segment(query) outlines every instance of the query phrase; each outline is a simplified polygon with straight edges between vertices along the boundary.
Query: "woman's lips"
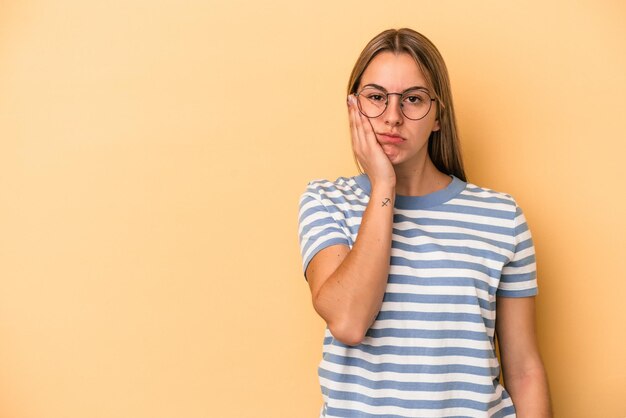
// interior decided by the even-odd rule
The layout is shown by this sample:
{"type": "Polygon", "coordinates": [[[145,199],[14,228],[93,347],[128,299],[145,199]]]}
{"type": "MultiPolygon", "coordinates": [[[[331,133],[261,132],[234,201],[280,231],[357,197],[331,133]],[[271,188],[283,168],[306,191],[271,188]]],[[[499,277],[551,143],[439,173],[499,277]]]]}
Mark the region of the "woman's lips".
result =
{"type": "Polygon", "coordinates": [[[387,134],[379,133],[378,135],[377,133],[378,142],[382,144],[398,144],[404,142],[404,139],[400,136],[396,134],[387,134]]]}

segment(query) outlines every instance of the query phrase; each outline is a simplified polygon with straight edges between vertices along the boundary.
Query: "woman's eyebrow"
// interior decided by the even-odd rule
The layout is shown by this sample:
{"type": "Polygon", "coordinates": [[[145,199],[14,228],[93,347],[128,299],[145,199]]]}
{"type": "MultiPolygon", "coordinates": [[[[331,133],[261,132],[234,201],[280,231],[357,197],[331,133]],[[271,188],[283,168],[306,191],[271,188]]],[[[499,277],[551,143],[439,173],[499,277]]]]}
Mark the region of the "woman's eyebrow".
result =
{"type": "MultiPolygon", "coordinates": [[[[402,93],[412,90],[424,90],[429,91],[428,87],[416,85],[408,88],[402,91],[402,93]]],[[[369,87],[373,87],[387,92],[389,91],[385,88],[381,86],[374,83],[370,83],[362,87],[364,88],[369,87]]]]}
{"type": "Polygon", "coordinates": [[[384,91],[387,92],[387,89],[379,85],[372,83],[366,85],[364,85],[363,88],[369,87],[373,87],[384,91]]]}

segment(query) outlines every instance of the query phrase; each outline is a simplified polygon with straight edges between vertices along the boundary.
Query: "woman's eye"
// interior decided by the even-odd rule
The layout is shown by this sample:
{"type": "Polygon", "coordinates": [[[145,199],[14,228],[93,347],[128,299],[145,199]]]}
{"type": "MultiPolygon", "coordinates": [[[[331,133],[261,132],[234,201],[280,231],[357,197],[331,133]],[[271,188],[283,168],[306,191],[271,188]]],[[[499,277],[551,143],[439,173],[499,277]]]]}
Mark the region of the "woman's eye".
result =
{"type": "Polygon", "coordinates": [[[424,100],[421,96],[411,95],[405,97],[405,101],[411,104],[418,104],[424,102],[424,100]]]}
{"type": "Polygon", "coordinates": [[[385,99],[384,95],[376,94],[372,94],[368,96],[369,99],[373,101],[385,101],[385,99]]]}

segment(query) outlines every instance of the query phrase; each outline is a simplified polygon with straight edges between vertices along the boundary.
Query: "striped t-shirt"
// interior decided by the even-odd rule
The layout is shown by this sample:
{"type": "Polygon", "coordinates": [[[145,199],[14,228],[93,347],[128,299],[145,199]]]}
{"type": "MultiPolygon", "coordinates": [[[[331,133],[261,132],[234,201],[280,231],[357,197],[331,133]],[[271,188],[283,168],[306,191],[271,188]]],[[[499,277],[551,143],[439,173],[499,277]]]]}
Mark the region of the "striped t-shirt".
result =
{"type": "MultiPolygon", "coordinates": [[[[452,176],[452,181],[446,188],[424,196],[396,196],[394,212],[390,267],[387,286],[381,309],[361,344],[350,347],[335,339],[327,328],[323,344],[323,354],[318,371],[324,403],[321,409],[320,417],[510,417],[516,414],[510,396],[499,382],[500,367],[496,356],[494,338],[496,314],[496,297],[529,297],[537,293],[534,247],[524,215],[511,196],[473,185],[452,176]]],[[[319,180],[310,182],[300,201],[299,231],[304,271],[317,252],[331,245],[342,244],[351,248],[356,239],[371,188],[366,174],[334,181],[319,180]]]]}

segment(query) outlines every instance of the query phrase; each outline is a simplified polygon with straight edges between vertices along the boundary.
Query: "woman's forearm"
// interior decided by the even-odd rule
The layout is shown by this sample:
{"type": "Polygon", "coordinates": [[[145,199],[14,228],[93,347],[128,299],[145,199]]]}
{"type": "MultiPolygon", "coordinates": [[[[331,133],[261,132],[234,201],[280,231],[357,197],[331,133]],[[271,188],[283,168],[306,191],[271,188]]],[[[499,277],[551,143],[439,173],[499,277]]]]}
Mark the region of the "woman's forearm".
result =
{"type": "Polygon", "coordinates": [[[552,413],[547,378],[543,366],[538,367],[516,376],[505,376],[505,384],[515,406],[517,418],[552,418],[552,413]]]}
{"type": "Polygon", "coordinates": [[[395,189],[393,186],[373,185],[369,202],[363,216],[358,235],[352,248],[343,261],[324,283],[315,296],[313,302],[316,310],[326,321],[333,336],[348,345],[359,344],[379,312],[385,292],[389,270],[395,189]]]}

